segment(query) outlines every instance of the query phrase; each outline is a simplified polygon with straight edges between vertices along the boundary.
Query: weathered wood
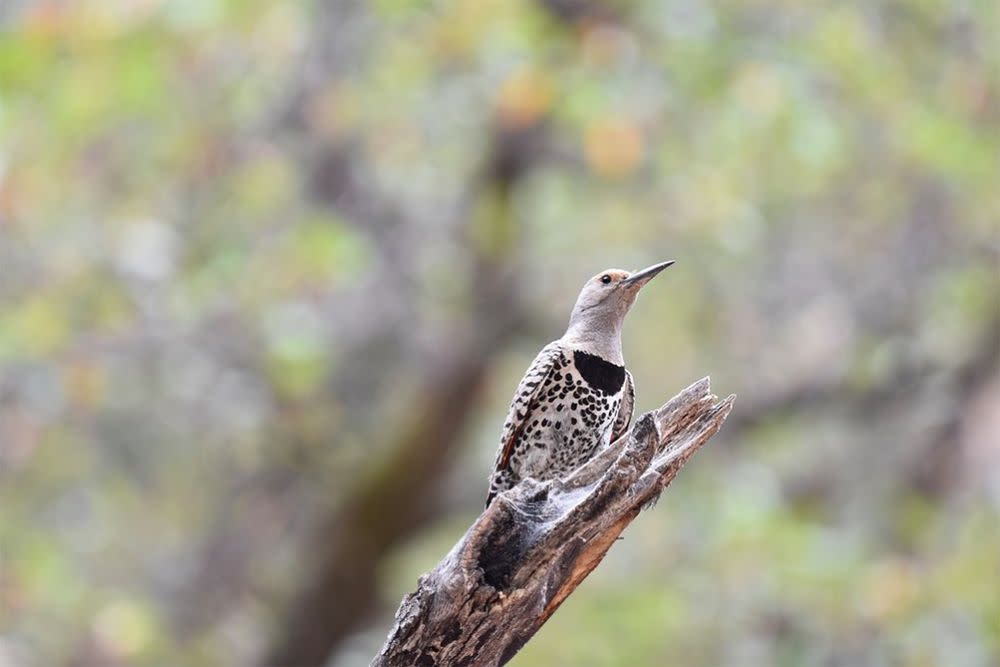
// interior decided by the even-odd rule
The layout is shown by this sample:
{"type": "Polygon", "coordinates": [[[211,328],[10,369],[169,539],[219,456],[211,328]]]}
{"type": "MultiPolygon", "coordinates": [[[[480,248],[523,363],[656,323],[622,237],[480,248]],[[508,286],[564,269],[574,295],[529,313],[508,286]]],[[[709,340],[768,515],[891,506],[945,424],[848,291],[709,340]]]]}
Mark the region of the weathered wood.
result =
{"type": "Polygon", "coordinates": [[[656,411],[642,415],[627,434],[563,480],[540,482],[528,479],[498,497],[437,566],[419,579],[417,590],[404,597],[384,647],[372,663],[372,667],[494,667],[508,662],[602,559],[621,532],[646,507],[652,504],[689,458],[718,430],[732,408],[734,395],[718,403],[706,377],[690,386],[656,411]]]}

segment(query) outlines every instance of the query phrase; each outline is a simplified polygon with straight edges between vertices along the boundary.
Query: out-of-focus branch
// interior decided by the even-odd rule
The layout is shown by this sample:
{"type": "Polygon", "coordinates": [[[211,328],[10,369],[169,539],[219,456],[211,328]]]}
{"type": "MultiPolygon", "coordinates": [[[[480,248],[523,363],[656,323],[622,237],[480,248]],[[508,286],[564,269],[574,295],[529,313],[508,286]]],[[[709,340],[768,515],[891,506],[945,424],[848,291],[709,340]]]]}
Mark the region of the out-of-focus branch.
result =
{"type": "MultiPolygon", "coordinates": [[[[917,434],[892,456],[890,464],[897,472],[893,477],[894,482],[929,497],[944,497],[966,479],[961,463],[966,458],[959,450],[964,444],[961,434],[962,425],[976,396],[993,381],[1000,366],[1000,317],[994,317],[984,328],[963,361],[947,363],[910,359],[902,361],[885,373],[880,380],[864,388],[852,387],[848,381],[818,381],[795,386],[783,392],[750,400],[730,417],[727,427],[730,442],[736,441],[733,436],[766,423],[793,415],[815,419],[840,412],[853,424],[871,428],[903,410],[906,414],[915,415],[932,406],[932,425],[917,434]]],[[[813,466],[785,480],[788,493],[791,498],[833,497],[843,486],[827,470],[813,466]]]]}
{"type": "Polygon", "coordinates": [[[904,359],[888,370],[880,380],[864,388],[852,388],[846,379],[822,379],[797,384],[782,391],[753,398],[730,418],[727,433],[751,428],[776,417],[845,407],[859,419],[880,417],[889,405],[901,401],[912,401],[916,392],[923,388],[930,377],[947,374],[948,388],[955,396],[963,398],[972,393],[995,373],[1000,361],[1000,318],[995,318],[984,327],[976,344],[962,363],[951,366],[944,366],[921,359],[904,359]]]}
{"type": "Polygon", "coordinates": [[[503,495],[485,511],[438,566],[419,580],[418,589],[404,598],[385,646],[372,663],[373,667],[396,667],[462,665],[469,667],[496,667],[510,660],[600,562],[621,532],[642,510],[656,500],[684,464],[720,428],[732,408],[734,396],[717,403],[706,378],[692,385],[659,409],[639,417],[630,434],[575,471],[568,479],[541,483],[528,479],[503,495]]]}
{"type": "Polygon", "coordinates": [[[615,22],[621,20],[622,8],[596,0],[538,0],[538,4],[553,17],[567,24],[576,25],[587,22],[615,22]]]}

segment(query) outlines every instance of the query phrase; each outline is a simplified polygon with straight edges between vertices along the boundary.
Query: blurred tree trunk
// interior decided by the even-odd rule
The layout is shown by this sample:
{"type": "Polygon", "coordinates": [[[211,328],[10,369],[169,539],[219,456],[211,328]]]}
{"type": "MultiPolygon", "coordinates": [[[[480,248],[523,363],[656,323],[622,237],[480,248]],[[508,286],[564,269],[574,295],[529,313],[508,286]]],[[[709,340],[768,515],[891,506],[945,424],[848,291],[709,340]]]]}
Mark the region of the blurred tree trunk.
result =
{"type": "Polygon", "coordinates": [[[473,261],[471,280],[471,309],[465,320],[466,330],[453,333],[439,351],[434,367],[428,368],[423,382],[406,401],[408,408],[399,423],[385,427],[386,452],[358,475],[359,480],[325,521],[315,540],[319,556],[317,564],[302,582],[273,645],[261,665],[320,666],[344,637],[361,627],[376,605],[376,572],[384,555],[418,532],[437,513],[439,492],[460,447],[460,438],[493,360],[502,352],[513,335],[521,311],[511,268],[518,226],[509,203],[513,192],[535,161],[543,130],[541,122],[515,130],[498,125],[484,169],[469,189],[466,214],[470,255],[473,261]]]}
{"type": "Polygon", "coordinates": [[[376,596],[376,571],[383,555],[423,525],[434,512],[437,494],[458,444],[458,439],[486,373],[486,357],[471,349],[462,352],[439,371],[412,398],[407,415],[389,434],[389,455],[375,461],[325,523],[315,541],[319,550],[319,565],[301,583],[300,591],[284,621],[278,642],[262,665],[321,665],[338,642],[361,623],[373,609],[376,596]]]}

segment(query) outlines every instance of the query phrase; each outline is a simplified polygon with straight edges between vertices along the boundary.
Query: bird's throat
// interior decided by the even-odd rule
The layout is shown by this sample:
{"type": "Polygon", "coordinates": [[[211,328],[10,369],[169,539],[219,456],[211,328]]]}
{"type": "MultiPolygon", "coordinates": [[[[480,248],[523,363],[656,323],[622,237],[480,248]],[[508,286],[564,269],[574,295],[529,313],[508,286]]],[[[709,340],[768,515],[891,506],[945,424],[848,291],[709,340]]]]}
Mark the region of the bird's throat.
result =
{"type": "Polygon", "coordinates": [[[621,339],[621,321],[615,318],[605,317],[588,317],[584,316],[571,320],[569,327],[562,338],[562,342],[571,350],[580,350],[600,358],[614,365],[624,366],[621,339]]]}

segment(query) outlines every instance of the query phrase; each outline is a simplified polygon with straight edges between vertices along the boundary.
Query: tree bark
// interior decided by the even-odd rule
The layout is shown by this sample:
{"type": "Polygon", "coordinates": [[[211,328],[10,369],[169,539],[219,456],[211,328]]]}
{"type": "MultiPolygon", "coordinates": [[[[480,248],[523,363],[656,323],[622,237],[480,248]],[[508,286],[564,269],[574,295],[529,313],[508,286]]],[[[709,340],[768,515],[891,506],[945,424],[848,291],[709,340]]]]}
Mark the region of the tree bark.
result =
{"type": "Polygon", "coordinates": [[[417,590],[403,599],[384,647],[372,663],[372,667],[496,667],[509,661],[599,563],[625,527],[645,508],[651,505],[688,459],[719,429],[733,407],[734,395],[718,403],[706,377],[687,388],[659,409],[642,415],[628,433],[565,479],[540,482],[528,479],[498,497],[437,566],[419,579],[417,590]]]}

